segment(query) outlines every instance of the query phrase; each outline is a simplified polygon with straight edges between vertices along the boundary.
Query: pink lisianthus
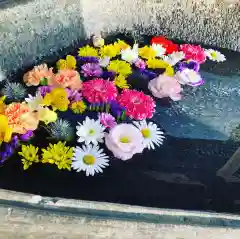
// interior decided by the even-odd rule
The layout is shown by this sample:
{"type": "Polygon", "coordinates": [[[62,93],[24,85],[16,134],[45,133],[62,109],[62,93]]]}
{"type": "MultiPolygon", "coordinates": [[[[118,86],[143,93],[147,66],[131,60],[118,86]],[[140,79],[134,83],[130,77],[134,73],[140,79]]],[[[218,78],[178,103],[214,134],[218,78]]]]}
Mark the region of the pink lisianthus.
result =
{"type": "Polygon", "coordinates": [[[181,100],[182,96],[181,95],[182,90],[181,86],[177,80],[173,77],[166,76],[164,75],[160,75],[160,76],[150,81],[148,87],[149,89],[155,97],[160,98],[170,97],[173,101],[176,101],[181,100]]]}
{"type": "Polygon", "coordinates": [[[118,94],[117,89],[113,82],[99,78],[98,79],[90,80],[83,83],[82,93],[85,98],[91,103],[105,103],[116,99],[117,95],[118,94]]]}
{"type": "Polygon", "coordinates": [[[142,153],[143,149],[144,149],[143,138],[142,134],[136,127],[131,124],[119,124],[110,130],[109,134],[105,136],[105,142],[108,149],[113,153],[115,157],[124,161],[132,158],[134,154],[138,153],[142,153]]]}
{"type": "Polygon", "coordinates": [[[115,119],[111,114],[107,113],[100,113],[99,116],[100,123],[107,128],[113,128],[117,124],[115,119]]]}
{"type": "Polygon", "coordinates": [[[57,87],[62,87],[66,88],[68,87],[72,90],[80,90],[82,87],[82,81],[81,81],[79,73],[77,71],[73,70],[65,69],[67,70],[62,70],[58,71],[58,72],[53,79],[52,82],[49,82],[49,85],[53,85],[57,87]]]}
{"type": "Polygon", "coordinates": [[[204,49],[199,45],[184,44],[180,46],[181,51],[185,54],[185,59],[188,60],[193,60],[199,63],[200,64],[204,63],[206,60],[206,54],[204,49]]]}
{"type": "Polygon", "coordinates": [[[118,103],[122,106],[126,108],[126,115],[130,117],[132,119],[139,120],[143,120],[147,118],[152,118],[153,114],[155,111],[155,106],[156,106],[155,102],[151,96],[146,95],[142,92],[135,90],[124,89],[121,94],[118,98],[118,103]]]}
{"type": "Polygon", "coordinates": [[[175,76],[176,79],[180,84],[185,85],[185,84],[188,85],[195,87],[204,84],[204,82],[199,73],[193,70],[189,69],[185,68],[187,69],[181,70],[183,71],[178,71],[175,76]]]}

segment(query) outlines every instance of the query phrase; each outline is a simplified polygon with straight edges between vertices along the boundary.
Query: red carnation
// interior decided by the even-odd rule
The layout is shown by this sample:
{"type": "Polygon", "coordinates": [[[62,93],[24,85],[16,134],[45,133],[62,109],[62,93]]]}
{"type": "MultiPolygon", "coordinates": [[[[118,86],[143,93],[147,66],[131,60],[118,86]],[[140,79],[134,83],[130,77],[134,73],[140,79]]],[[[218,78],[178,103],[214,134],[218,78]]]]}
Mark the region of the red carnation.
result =
{"type": "Polygon", "coordinates": [[[166,47],[166,54],[172,54],[173,52],[177,52],[178,50],[178,45],[174,43],[170,40],[167,39],[163,36],[155,36],[157,37],[153,37],[151,41],[151,44],[157,44],[162,45],[165,49],[166,47]]]}

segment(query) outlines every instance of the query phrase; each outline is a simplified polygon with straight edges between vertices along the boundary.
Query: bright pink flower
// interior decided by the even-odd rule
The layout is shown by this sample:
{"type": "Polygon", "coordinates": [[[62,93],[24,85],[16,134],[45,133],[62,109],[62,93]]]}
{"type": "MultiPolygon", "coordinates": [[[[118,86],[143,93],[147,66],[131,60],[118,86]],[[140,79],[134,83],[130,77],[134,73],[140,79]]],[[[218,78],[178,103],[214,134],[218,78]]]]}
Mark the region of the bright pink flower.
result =
{"type": "Polygon", "coordinates": [[[126,108],[126,115],[128,116],[132,119],[141,120],[148,118],[152,118],[153,114],[155,111],[155,107],[156,105],[154,100],[150,96],[146,95],[142,92],[135,90],[124,89],[121,94],[118,98],[118,103],[126,108]]]}
{"type": "Polygon", "coordinates": [[[206,60],[206,54],[203,48],[202,49],[200,45],[198,45],[184,44],[180,46],[181,51],[183,51],[185,55],[185,59],[188,60],[193,60],[201,64],[205,62],[206,60]]]}
{"type": "Polygon", "coordinates": [[[182,89],[180,84],[178,82],[174,77],[164,76],[166,75],[160,75],[160,76],[150,81],[148,87],[149,89],[155,97],[160,98],[170,97],[172,100],[176,101],[181,100],[182,97],[180,93],[181,93],[182,89]]]}
{"type": "Polygon", "coordinates": [[[105,136],[105,142],[108,149],[113,153],[115,157],[125,161],[132,158],[134,154],[138,153],[142,153],[142,152],[144,148],[143,139],[142,133],[136,127],[131,124],[119,124],[110,130],[109,134],[105,136]]]}
{"type": "Polygon", "coordinates": [[[118,93],[116,88],[113,82],[99,78],[98,79],[90,80],[83,83],[82,93],[85,98],[91,103],[105,103],[116,99],[118,93]]]}
{"type": "Polygon", "coordinates": [[[100,123],[107,128],[113,128],[117,124],[115,119],[111,114],[107,113],[100,113],[99,115],[100,123]]]}

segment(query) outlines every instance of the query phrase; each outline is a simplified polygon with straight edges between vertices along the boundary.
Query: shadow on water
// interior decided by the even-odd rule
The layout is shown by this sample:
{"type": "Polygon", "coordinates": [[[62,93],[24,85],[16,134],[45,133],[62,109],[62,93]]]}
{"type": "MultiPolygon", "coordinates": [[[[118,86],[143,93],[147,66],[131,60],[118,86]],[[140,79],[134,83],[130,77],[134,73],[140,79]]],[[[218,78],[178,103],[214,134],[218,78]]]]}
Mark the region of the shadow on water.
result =
{"type": "Polygon", "coordinates": [[[25,4],[33,0],[0,0],[0,9],[4,9],[14,7],[21,4],[25,4]]]}

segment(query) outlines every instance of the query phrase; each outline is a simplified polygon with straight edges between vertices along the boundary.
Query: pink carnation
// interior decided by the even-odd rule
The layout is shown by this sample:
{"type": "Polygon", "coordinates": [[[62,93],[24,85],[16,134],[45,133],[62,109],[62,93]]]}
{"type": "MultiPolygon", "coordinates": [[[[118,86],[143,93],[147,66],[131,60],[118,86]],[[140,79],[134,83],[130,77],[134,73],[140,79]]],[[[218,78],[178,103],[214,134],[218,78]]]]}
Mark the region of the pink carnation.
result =
{"type": "Polygon", "coordinates": [[[135,90],[124,89],[118,99],[118,103],[126,108],[126,115],[133,119],[140,120],[142,120],[148,118],[152,118],[153,114],[155,111],[155,107],[156,105],[154,100],[150,96],[146,95],[142,92],[135,90]]]}
{"type": "Polygon", "coordinates": [[[113,153],[115,157],[125,161],[132,158],[134,154],[138,153],[142,153],[143,149],[144,149],[143,138],[142,134],[136,127],[131,124],[119,124],[110,130],[109,134],[105,136],[105,142],[108,149],[113,153]]]}
{"type": "Polygon", "coordinates": [[[188,60],[193,60],[201,64],[205,62],[206,60],[206,54],[203,48],[200,48],[202,47],[198,45],[184,44],[180,46],[181,51],[183,51],[185,55],[185,59],[188,60]]]}
{"type": "Polygon", "coordinates": [[[100,123],[107,128],[113,128],[117,124],[115,119],[111,114],[107,113],[100,113],[99,115],[100,123]]]}
{"type": "Polygon", "coordinates": [[[99,78],[98,79],[90,80],[86,82],[83,83],[82,93],[85,98],[91,103],[105,103],[116,99],[118,93],[116,88],[113,82],[99,78]]]}
{"type": "Polygon", "coordinates": [[[64,88],[68,87],[72,90],[80,90],[82,86],[82,81],[81,81],[79,73],[77,71],[73,70],[65,69],[67,70],[61,70],[57,73],[53,79],[49,84],[52,85],[59,87],[64,87],[64,88]]]}
{"type": "Polygon", "coordinates": [[[150,81],[148,87],[149,89],[155,97],[160,98],[170,97],[172,100],[177,101],[181,99],[182,98],[181,94],[180,94],[182,90],[181,86],[178,82],[174,77],[164,76],[166,75],[160,75],[160,76],[150,81]]]}

